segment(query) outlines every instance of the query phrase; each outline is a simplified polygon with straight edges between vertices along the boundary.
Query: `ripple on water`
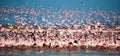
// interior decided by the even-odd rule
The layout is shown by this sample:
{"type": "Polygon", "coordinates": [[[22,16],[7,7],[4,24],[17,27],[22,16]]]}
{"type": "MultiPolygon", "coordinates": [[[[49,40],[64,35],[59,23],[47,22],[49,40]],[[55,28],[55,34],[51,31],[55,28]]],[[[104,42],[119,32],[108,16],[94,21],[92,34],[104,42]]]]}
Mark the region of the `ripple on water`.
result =
{"type": "Polygon", "coordinates": [[[64,51],[60,52],[52,51],[30,51],[26,52],[18,51],[13,52],[11,51],[0,51],[0,56],[120,56],[120,53],[118,52],[108,52],[94,51],[86,51],[82,50],[80,51],[64,51]]]}

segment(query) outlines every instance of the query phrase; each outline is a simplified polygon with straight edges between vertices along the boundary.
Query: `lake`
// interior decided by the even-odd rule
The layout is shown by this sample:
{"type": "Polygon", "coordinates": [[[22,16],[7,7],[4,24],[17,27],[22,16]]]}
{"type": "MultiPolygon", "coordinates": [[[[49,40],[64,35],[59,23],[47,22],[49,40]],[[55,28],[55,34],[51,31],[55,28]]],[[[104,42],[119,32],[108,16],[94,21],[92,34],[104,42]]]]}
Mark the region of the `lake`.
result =
{"type": "Polygon", "coordinates": [[[95,51],[91,51],[87,50],[89,51],[82,50],[80,51],[63,51],[59,52],[53,51],[30,51],[26,52],[20,51],[13,51],[15,52],[11,51],[0,51],[0,56],[120,56],[120,53],[118,52],[109,52],[95,51]]]}

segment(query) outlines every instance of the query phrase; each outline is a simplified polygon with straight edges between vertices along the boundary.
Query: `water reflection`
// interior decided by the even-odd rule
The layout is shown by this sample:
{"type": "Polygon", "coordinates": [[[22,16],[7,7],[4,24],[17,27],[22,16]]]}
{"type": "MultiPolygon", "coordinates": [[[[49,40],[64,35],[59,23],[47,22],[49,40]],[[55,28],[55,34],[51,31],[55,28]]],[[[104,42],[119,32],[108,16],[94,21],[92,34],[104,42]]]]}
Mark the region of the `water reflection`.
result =
{"type": "Polygon", "coordinates": [[[60,52],[52,51],[30,51],[26,52],[18,51],[13,52],[9,51],[0,51],[0,56],[120,56],[120,53],[118,52],[108,52],[94,51],[87,51],[81,50],[83,51],[64,51],[60,52]]]}

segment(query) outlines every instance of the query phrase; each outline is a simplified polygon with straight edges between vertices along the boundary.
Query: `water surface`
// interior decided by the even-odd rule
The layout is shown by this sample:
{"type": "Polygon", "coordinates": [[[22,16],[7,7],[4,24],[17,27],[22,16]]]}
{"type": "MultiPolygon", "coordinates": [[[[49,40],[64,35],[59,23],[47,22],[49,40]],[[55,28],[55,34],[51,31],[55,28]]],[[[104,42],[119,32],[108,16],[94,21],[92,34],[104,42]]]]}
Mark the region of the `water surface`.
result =
{"type": "Polygon", "coordinates": [[[40,51],[27,51],[29,52],[17,51],[13,52],[9,51],[0,51],[0,56],[120,56],[120,53],[118,52],[109,52],[95,51],[87,51],[81,50],[83,51],[63,51],[59,52],[53,51],[44,51],[46,52],[40,51]]]}

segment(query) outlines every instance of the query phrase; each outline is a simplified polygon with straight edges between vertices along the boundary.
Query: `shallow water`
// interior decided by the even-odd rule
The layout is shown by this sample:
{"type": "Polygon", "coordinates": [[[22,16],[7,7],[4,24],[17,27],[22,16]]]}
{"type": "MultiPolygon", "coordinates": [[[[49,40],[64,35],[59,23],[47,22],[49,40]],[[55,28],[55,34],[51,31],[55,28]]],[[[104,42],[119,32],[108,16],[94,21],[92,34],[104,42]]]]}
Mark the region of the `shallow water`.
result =
{"type": "Polygon", "coordinates": [[[108,52],[94,51],[87,51],[81,50],[83,51],[63,51],[59,52],[53,51],[45,51],[47,52],[39,51],[30,51],[26,52],[18,51],[13,52],[9,51],[0,51],[0,56],[120,56],[120,53],[118,52],[108,52]]]}

